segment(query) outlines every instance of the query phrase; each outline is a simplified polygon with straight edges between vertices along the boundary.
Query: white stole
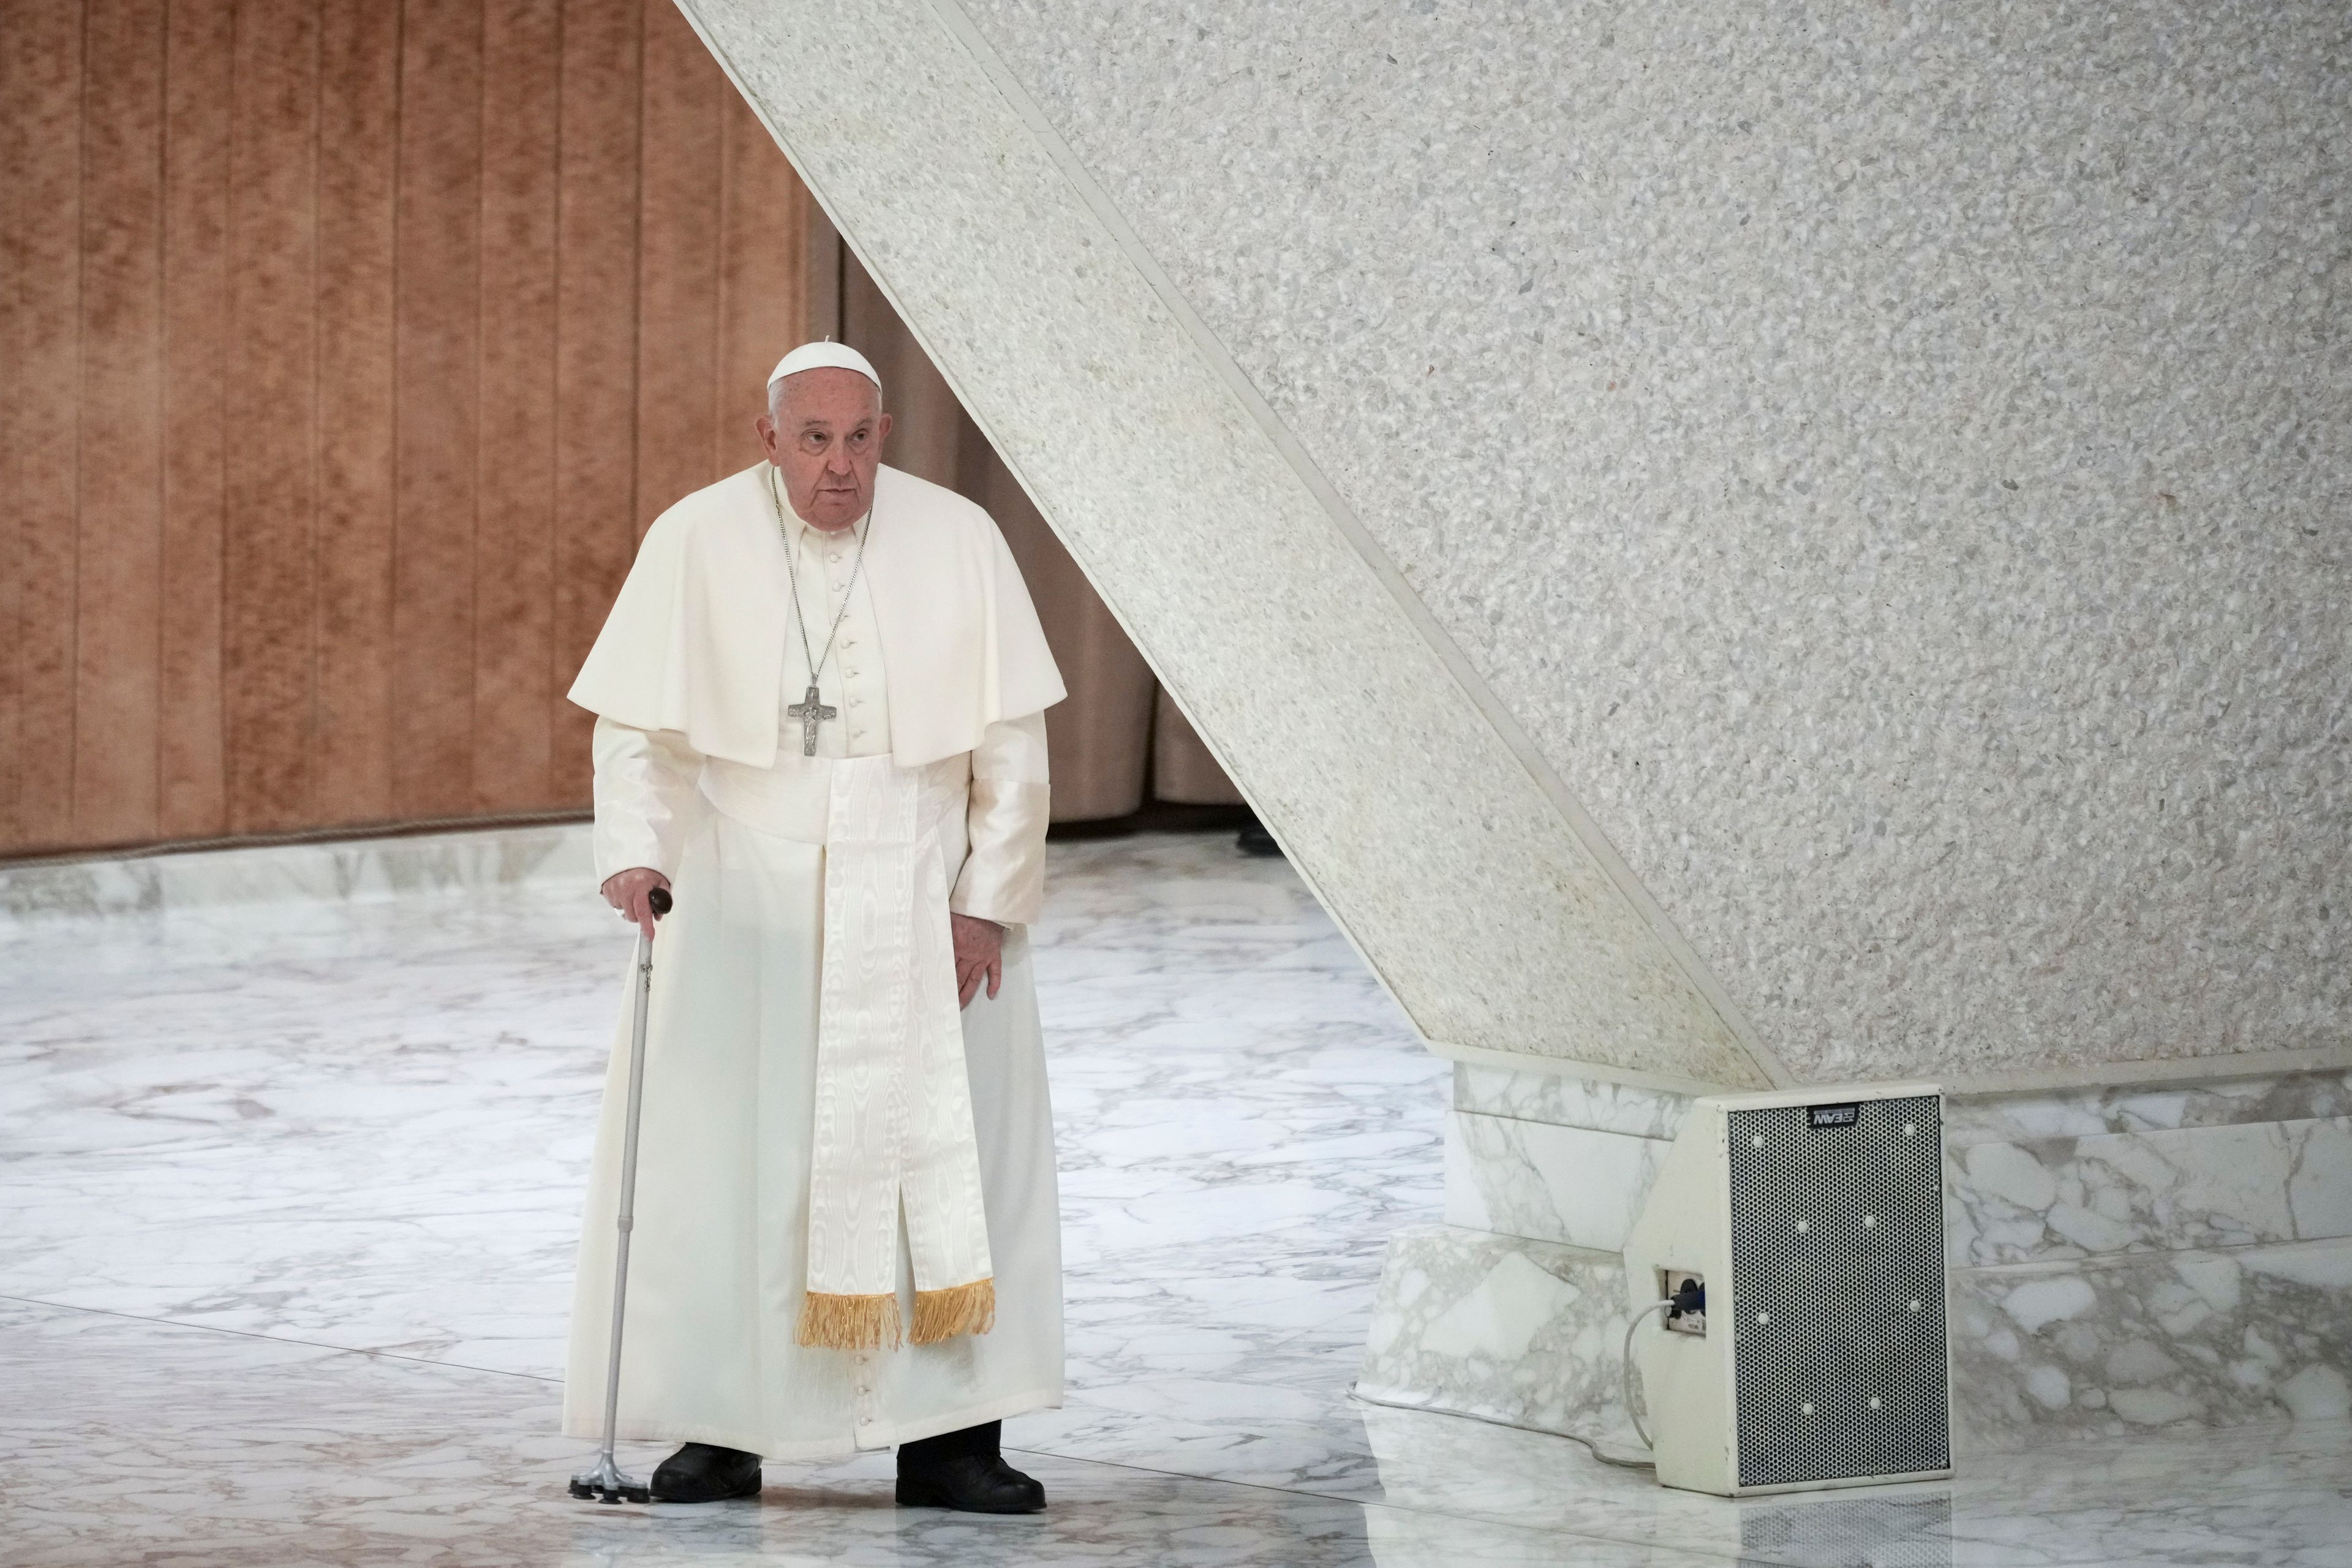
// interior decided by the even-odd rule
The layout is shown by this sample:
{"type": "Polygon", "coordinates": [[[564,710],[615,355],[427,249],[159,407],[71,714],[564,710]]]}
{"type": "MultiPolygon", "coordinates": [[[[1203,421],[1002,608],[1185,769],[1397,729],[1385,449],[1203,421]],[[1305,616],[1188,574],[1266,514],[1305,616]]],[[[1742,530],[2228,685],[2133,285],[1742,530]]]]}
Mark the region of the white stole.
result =
{"type": "Polygon", "coordinates": [[[900,767],[889,755],[833,760],[788,754],[763,772],[718,763],[705,770],[702,788],[716,807],[760,830],[824,845],[824,919],[805,1297],[797,1333],[803,1344],[864,1350],[898,1343],[898,1240],[903,1210],[916,1292],[912,1342],[926,1344],[992,1326],[994,1294],[950,936],[940,818],[966,803],[963,757],[917,768],[900,767]]]}

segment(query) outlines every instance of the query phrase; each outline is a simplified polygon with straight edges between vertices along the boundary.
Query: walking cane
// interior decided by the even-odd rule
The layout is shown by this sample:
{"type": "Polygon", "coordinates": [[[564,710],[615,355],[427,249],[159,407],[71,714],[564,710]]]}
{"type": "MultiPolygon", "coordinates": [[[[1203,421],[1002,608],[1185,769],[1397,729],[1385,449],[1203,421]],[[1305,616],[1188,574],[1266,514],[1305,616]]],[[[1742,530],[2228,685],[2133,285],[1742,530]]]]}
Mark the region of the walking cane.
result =
{"type": "MultiPolygon", "coordinates": [[[[632,1038],[625,1139],[617,1223],[617,1245],[602,1449],[597,1466],[572,1477],[568,1490],[574,1499],[596,1498],[607,1504],[650,1502],[648,1486],[619,1470],[614,1458],[620,1366],[631,1235],[652,965],[650,939],[640,930],[635,952],[632,1038]]],[[[655,920],[668,912],[673,903],[667,889],[656,887],[648,894],[648,904],[655,920]]]]}

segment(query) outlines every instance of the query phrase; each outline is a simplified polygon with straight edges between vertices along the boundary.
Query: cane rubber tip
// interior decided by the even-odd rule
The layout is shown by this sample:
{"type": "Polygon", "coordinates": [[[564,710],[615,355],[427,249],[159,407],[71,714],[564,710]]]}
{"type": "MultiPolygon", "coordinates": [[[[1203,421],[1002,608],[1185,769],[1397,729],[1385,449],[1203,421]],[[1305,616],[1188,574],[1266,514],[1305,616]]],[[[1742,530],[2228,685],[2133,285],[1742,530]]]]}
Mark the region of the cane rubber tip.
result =
{"type": "Polygon", "coordinates": [[[673,906],[673,900],[667,889],[656,887],[649,891],[647,901],[652,913],[657,919],[670,911],[673,906]]]}

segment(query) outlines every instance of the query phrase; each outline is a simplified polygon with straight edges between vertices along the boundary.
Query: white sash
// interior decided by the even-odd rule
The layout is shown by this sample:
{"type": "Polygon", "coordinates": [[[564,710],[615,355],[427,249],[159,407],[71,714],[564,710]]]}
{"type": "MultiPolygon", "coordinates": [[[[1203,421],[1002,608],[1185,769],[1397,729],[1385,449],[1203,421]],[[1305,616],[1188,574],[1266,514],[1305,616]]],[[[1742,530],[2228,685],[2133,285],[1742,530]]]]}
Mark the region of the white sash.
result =
{"type": "Polygon", "coordinates": [[[922,1344],[992,1326],[993,1289],[950,926],[941,819],[966,801],[966,758],[903,769],[888,755],[834,760],[785,754],[765,771],[714,761],[704,771],[703,792],[719,810],[757,830],[824,846],[823,949],[807,1248],[807,1294],[798,1329],[800,1343],[855,1349],[896,1345],[901,1333],[897,1286],[898,1217],[903,1210],[917,1294],[911,1339],[922,1344]]]}

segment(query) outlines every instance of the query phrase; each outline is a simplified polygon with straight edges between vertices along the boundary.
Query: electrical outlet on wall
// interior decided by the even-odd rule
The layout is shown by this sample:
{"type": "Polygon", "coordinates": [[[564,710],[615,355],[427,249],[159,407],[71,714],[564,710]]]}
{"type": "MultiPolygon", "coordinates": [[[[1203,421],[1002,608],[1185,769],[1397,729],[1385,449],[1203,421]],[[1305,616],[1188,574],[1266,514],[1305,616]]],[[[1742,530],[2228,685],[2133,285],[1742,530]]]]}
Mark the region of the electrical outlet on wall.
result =
{"type": "MultiPolygon", "coordinates": [[[[1658,1300],[1672,1300],[1687,1288],[1694,1287],[1704,1292],[1705,1276],[1700,1270],[1676,1268],[1660,1268],[1655,1270],[1659,1284],[1658,1300]]],[[[1664,1328],[1670,1332],[1705,1338],[1706,1331],[1706,1311],[1703,1306],[1695,1310],[1685,1310],[1679,1307],[1669,1309],[1665,1314],[1664,1328]]]]}

